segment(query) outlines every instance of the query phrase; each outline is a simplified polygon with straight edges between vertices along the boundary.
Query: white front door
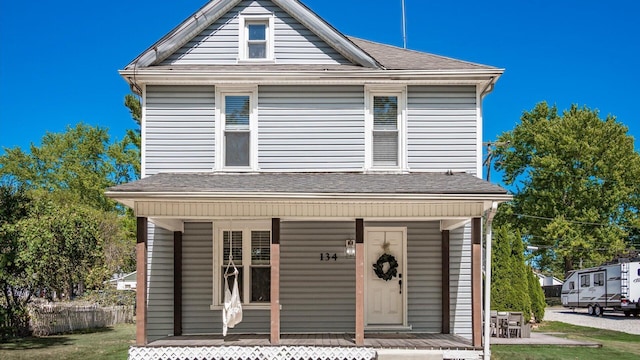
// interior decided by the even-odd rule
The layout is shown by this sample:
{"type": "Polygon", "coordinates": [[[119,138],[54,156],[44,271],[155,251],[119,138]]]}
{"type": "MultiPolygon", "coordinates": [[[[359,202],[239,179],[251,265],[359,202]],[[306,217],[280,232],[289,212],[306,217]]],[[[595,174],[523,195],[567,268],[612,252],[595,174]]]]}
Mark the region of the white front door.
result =
{"type": "MultiPolygon", "coordinates": [[[[365,260],[365,282],[366,290],[365,301],[366,325],[371,327],[382,326],[401,326],[405,324],[406,299],[405,250],[406,228],[365,228],[365,243],[366,247],[365,260]],[[397,261],[397,275],[388,280],[381,278],[375,271],[374,265],[378,263],[379,259],[387,253],[386,260],[390,259],[389,254],[397,261]]],[[[382,275],[389,274],[390,262],[382,263],[382,275]]]]}

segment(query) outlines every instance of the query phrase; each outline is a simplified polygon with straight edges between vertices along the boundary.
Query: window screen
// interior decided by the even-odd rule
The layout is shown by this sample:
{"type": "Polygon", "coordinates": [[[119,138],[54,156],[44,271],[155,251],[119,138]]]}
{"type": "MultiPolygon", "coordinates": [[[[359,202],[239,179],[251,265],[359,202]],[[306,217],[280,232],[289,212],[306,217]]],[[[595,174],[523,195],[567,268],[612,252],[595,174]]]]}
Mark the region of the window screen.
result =
{"type": "Polygon", "coordinates": [[[398,141],[399,136],[398,127],[398,96],[373,96],[373,166],[398,166],[398,141]]]}
{"type": "Polygon", "coordinates": [[[267,32],[267,28],[266,24],[262,23],[249,23],[247,26],[248,37],[247,44],[248,48],[247,50],[248,58],[253,59],[267,59],[267,40],[266,36],[267,32]]]}
{"type": "Polygon", "coordinates": [[[246,95],[225,96],[225,134],[224,138],[225,144],[225,166],[250,166],[250,96],[246,95]]]}

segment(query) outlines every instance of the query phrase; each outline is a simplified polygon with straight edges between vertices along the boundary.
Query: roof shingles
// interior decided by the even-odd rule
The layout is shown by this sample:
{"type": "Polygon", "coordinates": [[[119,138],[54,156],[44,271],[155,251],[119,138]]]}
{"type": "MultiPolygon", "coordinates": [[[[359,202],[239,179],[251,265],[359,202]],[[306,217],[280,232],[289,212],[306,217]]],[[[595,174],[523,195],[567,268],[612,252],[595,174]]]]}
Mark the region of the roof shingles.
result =
{"type": "Polygon", "coordinates": [[[507,195],[507,190],[469,174],[461,173],[448,174],[442,173],[412,173],[400,174],[378,173],[160,173],[140,180],[110,188],[110,192],[119,193],[128,192],[151,193],[157,192],[170,193],[225,193],[322,194],[466,194],[507,195]]]}

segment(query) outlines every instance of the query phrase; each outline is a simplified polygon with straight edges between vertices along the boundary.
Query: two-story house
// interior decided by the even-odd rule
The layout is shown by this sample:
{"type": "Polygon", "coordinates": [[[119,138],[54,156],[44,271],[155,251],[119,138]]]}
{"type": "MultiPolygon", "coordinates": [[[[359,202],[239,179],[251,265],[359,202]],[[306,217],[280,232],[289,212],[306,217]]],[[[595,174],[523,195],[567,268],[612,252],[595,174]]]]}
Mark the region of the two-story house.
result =
{"type": "MultiPolygon", "coordinates": [[[[306,358],[299,354],[312,353],[323,359],[370,358],[402,352],[448,358],[478,358],[490,354],[483,338],[483,302],[488,303],[488,294],[483,294],[483,217],[491,217],[498,203],[511,199],[506,191],[481,179],[482,99],[492,90],[503,69],[395,47],[343,35],[298,0],[212,0],[136,58],[119,73],[142,98],[142,180],[110,188],[107,195],[134,209],[138,222],[137,267],[137,345],[130,350],[130,358],[189,355],[198,358],[306,358]],[[237,280],[243,320],[222,337],[226,278],[229,285],[237,280]],[[231,256],[239,274],[227,277],[231,256]]],[[[490,262],[490,240],[484,254],[490,262]]]]}

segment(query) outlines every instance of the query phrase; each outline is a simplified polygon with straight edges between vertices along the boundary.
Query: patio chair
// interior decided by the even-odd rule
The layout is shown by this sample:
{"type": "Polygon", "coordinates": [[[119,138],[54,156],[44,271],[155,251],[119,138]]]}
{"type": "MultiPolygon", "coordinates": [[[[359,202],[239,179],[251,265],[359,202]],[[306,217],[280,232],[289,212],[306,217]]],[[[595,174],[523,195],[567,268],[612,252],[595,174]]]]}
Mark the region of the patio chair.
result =
{"type": "Polygon", "coordinates": [[[507,337],[511,338],[512,336],[517,338],[521,337],[521,328],[523,321],[523,316],[521,312],[510,312],[508,316],[507,327],[507,337]]]}

